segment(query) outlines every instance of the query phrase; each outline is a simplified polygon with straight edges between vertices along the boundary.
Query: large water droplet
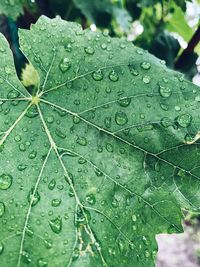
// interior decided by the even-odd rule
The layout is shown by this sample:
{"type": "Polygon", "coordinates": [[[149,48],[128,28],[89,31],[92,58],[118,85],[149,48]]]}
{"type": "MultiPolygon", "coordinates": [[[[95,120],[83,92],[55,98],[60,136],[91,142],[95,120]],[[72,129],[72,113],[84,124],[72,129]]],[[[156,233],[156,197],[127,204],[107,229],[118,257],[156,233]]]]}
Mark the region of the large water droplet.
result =
{"type": "Polygon", "coordinates": [[[142,62],[141,65],[142,68],[146,70],[150,69],[151,68],[151,64],[148,62],[142,62]]]}
{"type": "Polygon", "coordinates": [[[59,234],[61,232],[62,228],[62,219],[59,215],[58,217],[52,220],[50,220],[49,224],[51,228],[54,233],[59,234]]]}
{"type": "Polygon", "coordinates": [[[152,79],[148,76],[144,76],[143,79],[142,79],[145,84],[149,84],[151,80],[152,79]]]}
{"type": "Polygon", "coordinates": [[[65,72],[70,69],[71,65],[71,63],[69,59],[70,58],[65,58],[63,59],[62,59],[59,66],[61,71],[64,72],[65,72]]]}
{"type": "Polygon", "coordinates": [[[112,70],[109,74],[109,79],[114,82],[118,81],[119,77],[116,71],[114,70],[112,70]]]}
{"type": "Polygon", "coordinates": [[[37,264],[38,267],[47,267],[48,265],[48,261],[43,258],[39,258],[41,259],[38,259],[37,264]]]}
{"type": "Polygon", "coordinates": [[[10,175],[6,174],[2,174],[0,177],[0,189],[3,190],[7,190],[12,184],[13,177],[10,175]]]}
{"type": "Polygon", "coordinates": [[[87,144],[87,139],[84,137],[78,137],[76,141],[79,145],[86,146],[87,144]]]}
{"type": "Polygon", "coordinates": [[[92,55],[93,55],[95,51],[93,47],[89,46],[87,47],[84,48],[84,49],[87,54],[92,55]]]}
{"type": "Polygon", "coordinates": [[[134,76],[138,76],[139,75],[139,71],[138,73],[137,69],[134,69],[136,68],[132,65],[129,65],[129,69],[130,73],[134,76]]]}
{"type": "Polygon", "coordinates": [[[61,203],[61,199],[53,199],[51,203],[52,206],[54,207],[58,207],[61,203]]]}
{"type": "Polygon", "coordinates": [[[103,79],[103,74],[101,70],[100,69],[98,70],[94,72],[93,72],[92,76],[95,81],[99,81],[103,79]]]}
{"type": "Polygon", "coordinates": [[[125,107],[129,106],[131,102],[131,98],[125,98],[118,100],[118,104],[123,107],[125,107]]]}
{"type": "Polygon", "coordinates": [[[166,98],[170,96],[172,93],[171,89],[168,87],[161,86],[160,85],[159,90],[161,96],[166,98]]]}
{"type": "Polygon", "coordinates": [[[128,120],[127,116],[124,112],[120,111],[116,113],[115,116],[115,120],[117,124],[123,126],[121,125],[125,125],[128,121],[128,120]]]}
{"type": "Polygon", "coordinates": [[[181,115],[180,115],[175,119],[178,125],[179,126],[185,128],[189,126],[192,120],[192,116],[190,114],[186,113],[181,115]]]}
{"type": "Polygon", "coordinates": [[[35,206],[40,200],[40,196],[37,190],[34,195],[34,188],[32,188],[29,193],[28,195],[28,199],[29,203],[31,203],[32,206],[35,206]]]}
{"type": "Polygon", "coordinates": [[[91,194],[86,195],[86,200],[90,205],[94,205],[96,203],[96,199],[94,194],[91,193],[91,194]]]}
{"type": "Polygon", "coordinates": [[[4,214],[5,210],[5,206],[3,202],[0,202],[0,219],[4,214]]]}

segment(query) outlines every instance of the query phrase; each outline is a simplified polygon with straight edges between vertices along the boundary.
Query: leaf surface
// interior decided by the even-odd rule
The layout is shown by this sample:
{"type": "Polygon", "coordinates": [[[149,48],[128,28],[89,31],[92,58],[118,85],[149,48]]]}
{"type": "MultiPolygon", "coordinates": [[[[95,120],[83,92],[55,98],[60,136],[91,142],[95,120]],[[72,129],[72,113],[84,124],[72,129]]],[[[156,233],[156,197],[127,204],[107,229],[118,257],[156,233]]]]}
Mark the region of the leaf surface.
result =
{"type": "Polygon", "coordinates": [[[2,267],[47,266],[53,267],[68,266],[92,267],[97,266],[142,267],[153,266],[157,251],[155,235],[159,233],[182,233],[182,208],[199,211],[199,163],[200,157],[198,140],[199,122],[199,88],[191,83],[183,79],[182,75],[167,69],[163,62],[153,56],[125,41],[87,30],[83,31],[79,24],[66,22],[58,18],[52,20],[43,16],[29,30],[19,30],[21,50],[38,72],[40,79],[37,95],[32,97],[21,84],[16,75],[11,51],[5,38],[1,35],[0,46],[0,152],[0,226],[1,230],[0,261],[2,267]]]}

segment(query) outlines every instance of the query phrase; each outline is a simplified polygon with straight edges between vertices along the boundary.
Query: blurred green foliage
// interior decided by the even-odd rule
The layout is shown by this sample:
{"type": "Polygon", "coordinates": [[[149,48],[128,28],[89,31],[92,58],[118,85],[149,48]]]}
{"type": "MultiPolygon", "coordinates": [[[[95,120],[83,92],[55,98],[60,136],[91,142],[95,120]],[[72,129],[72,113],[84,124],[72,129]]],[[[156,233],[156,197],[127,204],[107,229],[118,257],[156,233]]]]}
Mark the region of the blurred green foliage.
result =
{"type": "MultiPolygon", "coordinates": [[[[29,28],[31,23],[35,23],[39,16],[43,14],[51,18],[58,15],[66,20],[80,22],[84,29],[94,23],[97,29],[108,31],[111,36],[127,38],[135,44],[149,51],[161,59],[165,60],[168,67],[177,69],[185,73],[187,79],[191,79],[196,72],[195,62],[197,58],[197,52],[200,51],[200,45],[196,44],[193,50],[189,49],[189,55],[186,62],[182,59],[180,64],[175,64],[181,55],[183,49],[177,40],[177,36],[186,45],[191,42],[196,30],[199,26],[197,22],[192,28],[188,23],[186,16],[186,1],[182,0],[90,0],[0,0],[0,14],[3,14],[0,18],[0,31],[3,32],[9,41],[15,57],[17,68],[20,72],[21,66],[25,64],[25,59],[20,54],[18,46],[17,28],[29,28]]],[[[200,0],[194,0],[195,3],[200,5],[200,0]]]]}

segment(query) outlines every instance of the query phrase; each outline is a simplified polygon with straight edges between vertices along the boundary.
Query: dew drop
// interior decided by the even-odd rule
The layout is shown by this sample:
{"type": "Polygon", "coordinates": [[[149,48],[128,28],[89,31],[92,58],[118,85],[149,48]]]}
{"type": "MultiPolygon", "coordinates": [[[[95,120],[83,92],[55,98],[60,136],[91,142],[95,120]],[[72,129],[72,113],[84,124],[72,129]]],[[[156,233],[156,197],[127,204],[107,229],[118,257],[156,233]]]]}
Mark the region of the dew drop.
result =
{"type": "Polygon", "coordinates": [[[40,200],[40,196],[37,190],[34,194],[34,190],[36,189],[32,188],[29,193],[28,195],[28,199],[29,203],[31,203],[32,206],[35,206],[40,200]]]}
{"type": "Polygon", "coordinates": [[[113,70],[109,73],[109,79],[114,82],[118,81],[119,79],[119,77],[117,73],[113,70]]]}
{"type": "Polygon", "coordinates": [[[4,215],[5,211],[5,206],[3,202],[0,202],[0,218],[4,215]]]}
{"type": "Polygon", "coordinates": [[[121,126],[125,125],[128,121],[128,120],[127,116],[124,112],[120,111],[116,113],[115,116],[115,120],[117,124],[121,126]]]}
{"type": "Polygon", "coordinates": [[[118,104],[123,107],[125,107],[129,106],[131,102],[131,98],[125,98],[118,100],[118,104]]]}
{"type": "Polygon", "coordinates": [[[159,86],[159,91],[161,96],[165,98],[169,97],[172,93],[171,89],[169,87],[159,86]]]}
{"type": "Polygon", "coordinates": [[[71,65],[71,63],[69,59],[70,58],[65,58],[61,60],[60,65],[59,64],[60,69],[63,73],[70,69],[71,65]]]}
{"type": "Polygon", "coordinates": [[[169,118],[165,117],[163,119],[162,117],[161,124],[162,126],[166,128],[173,125],[172,119],[171,121],[169,118]]]}
{"type": "Polygon", "coordinates": [[[56,184],[56,180],[54,179],[52,179],[49,183],[48,187],[51,191],[52,190],[55,188],[56,184]]]}
{"type": "Polygon", "coordinates": [[[145,84],[149,84],[150,82],[150,77],[148,76],[144,76],[143,79],[142,79],[145,84]]]}
{"type": "Polygon", "coordinates": [[[41,259],[38,259],[37,264],[38,267],[47,267],[48,266],[48,262],[43,258],[39,258],[41,259]]]}
{"type": "Polygon", "coordinates": [[[58,207],[61,203],[61,199],[53,199],[51,202],[52,207],[58,207]]]}
{"type": "Polygon", "coordinates": [[[11,175],[7,174],[2,174],[0,177],[0,189],[3,190],[7,190],[12,184],[13,177],[11,175]]]}
{"type": "Polygon", "coordinates": [[[108,128],[112,127],[111,126],[111,117],[105,117],[104,122],[105,126],[108,128]]]}
{"type": "Polygon", "coordinates": [[[86,146],[87,144],[87,139],[84,137],[78,137],[76,141],[79,145],[86,146]]]}
{"type": "Polygon", "coordinates": [[[185,128],[189,126],[192,120],[192,116],[190,114],[186,113],[181,115],[180,115],[175,119],[178,125],[179,126],[185,128]]]}
{"type": "Polygon", "coordinates": [[[129,70],[131,74],[131,75],[136,76],[140,75],[138,74],[140,73],[136,70],[138,69],[134,69],[136,68],[132,65],[129,65],[129,70]]]}
{"type": "Polygon", "coordinates": [[[0,241],[0,255],[3,253],[4,247],[3,243],[0,241]]]}
{"type": "Polygon", "coordinates": [[[96,203],[96,199],[94,194],[90,194],[86,195],[86,200],[90,205],[94,205],[96,203]]]}
{"type": "Polygon", "coordinates": [[[141,64],[141,68],[145,69],[146,70],[150,69],[151,68],[151,64],[148,62],[142,62],[141,64]]]}
{"type": "Polygon", "coordinates": [[[50,220],[49,224],[51,228],[54,233],[59,234],[61,232],[62,228],[62,219],[59,215],[58,217],[54,218],[56,219],[50,220]]]}
{"type": "Polygon", "coordinates": [[[95,51],[93,47],[89,46],[87,47],[84,48],[84,49],[87,54],[92,55],[93,55],[95,51]]]}
{"type": "Polygon", "coordinates": [[[92,76],[95,81],[101,81],[103,78],[103,74],[101,70],[100,69],[98,70],[94,72],[93,72],[92,76]]]}

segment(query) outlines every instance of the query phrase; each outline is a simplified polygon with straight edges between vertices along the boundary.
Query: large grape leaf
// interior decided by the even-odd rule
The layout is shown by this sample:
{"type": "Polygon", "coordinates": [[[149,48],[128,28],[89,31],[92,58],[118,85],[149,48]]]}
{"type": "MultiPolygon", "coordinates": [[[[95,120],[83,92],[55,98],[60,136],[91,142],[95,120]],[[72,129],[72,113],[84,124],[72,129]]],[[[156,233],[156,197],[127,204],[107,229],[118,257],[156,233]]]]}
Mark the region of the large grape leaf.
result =
{"type": "Polygon", "coordinates": [[[30,30],[20,30],[19,34],[22,51],[38,72],[40,79],[40,84],[36,95],[32,97],[21,84],[16,75],[10,49],[4,37],[0,35],[0,135],[0,230],[0,259],[1,267],[46,266],[54,267],[69,266],[90,267],[99,266],[140,267],[153,266],[157,251],[155,235],[159,233],[178,233],[183,231],[181,223],[183,208],[199,211],[200,198],[199,194],[199,168],[200,156],[198,143],[200,123],[199,107],[200,95],[199,88],[186,80],[180,74],[167,69],[163,62],[126,41],[82,29],[79,24],[66,22],[58,18],[52,20],[42,16],[30,30]]]}

